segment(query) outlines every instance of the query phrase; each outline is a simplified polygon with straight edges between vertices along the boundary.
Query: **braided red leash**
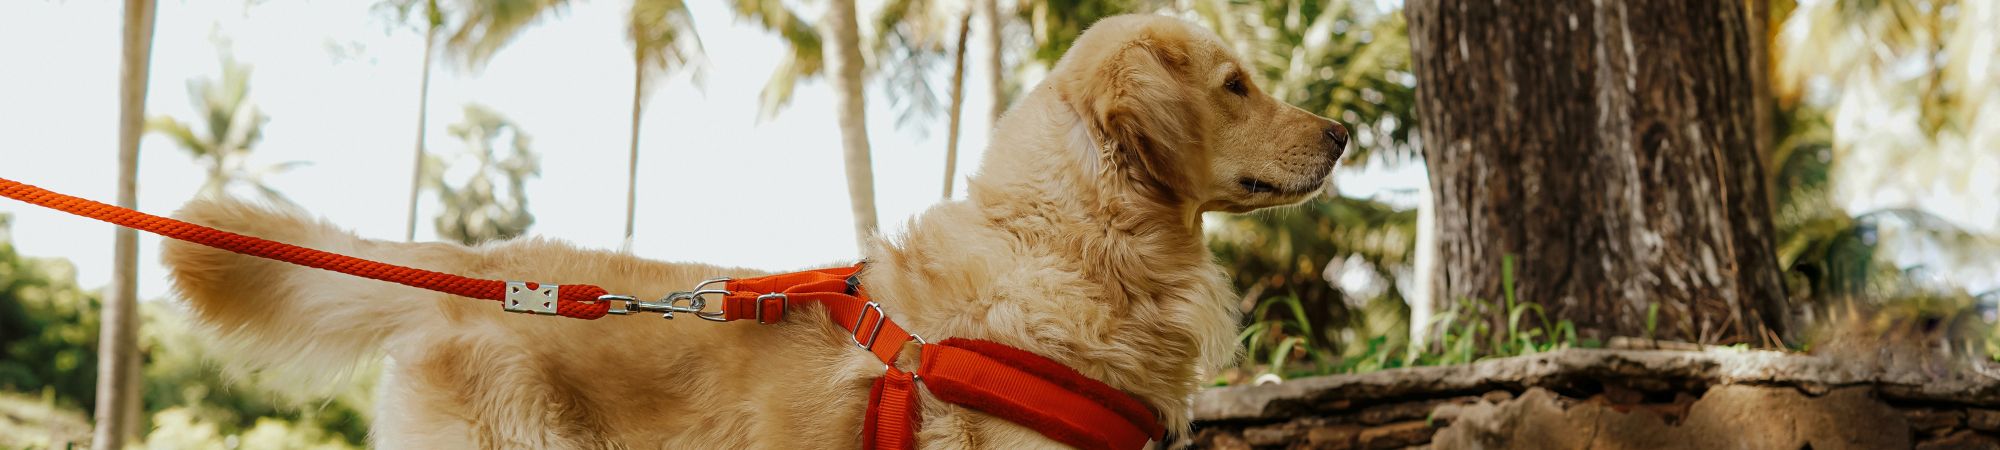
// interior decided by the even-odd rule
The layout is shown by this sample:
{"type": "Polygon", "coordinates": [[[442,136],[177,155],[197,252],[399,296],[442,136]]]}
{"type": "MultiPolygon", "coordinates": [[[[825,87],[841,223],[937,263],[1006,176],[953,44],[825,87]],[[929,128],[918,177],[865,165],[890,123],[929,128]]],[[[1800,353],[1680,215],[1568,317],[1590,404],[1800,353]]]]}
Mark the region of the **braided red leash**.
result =
{"type": "MultiPolygon", "coordinates": [[[[476,299],[504,301],[506,293],[506,281],[478,279],[378,262],[252,237],[62,194],[0,177],[0,196],[130,228],[233,252],[253,256],[476,299]]],[[[597,300],[607,291],[594,285],[562,285],[559,291],[557,315],[582,319],[596,319],[607,314],[610,303],[597,300]]],[[[529,288],[534,289],[537,285],[529,283],[529,288]]]]}

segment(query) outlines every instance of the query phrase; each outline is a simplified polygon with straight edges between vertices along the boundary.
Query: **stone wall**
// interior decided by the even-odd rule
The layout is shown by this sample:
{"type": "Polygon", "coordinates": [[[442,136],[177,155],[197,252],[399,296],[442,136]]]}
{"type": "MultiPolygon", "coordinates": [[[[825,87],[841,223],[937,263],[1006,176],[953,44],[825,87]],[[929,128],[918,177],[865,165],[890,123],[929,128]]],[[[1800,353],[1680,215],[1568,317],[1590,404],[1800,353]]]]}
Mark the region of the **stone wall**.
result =
{"type": "Polygon", "coordinates": [[[1329,449],[1786,449],[2000,449],[2000,374],[1984,365],[1955,368],[1894,368],[1876,363],[1772,352],[1716,350],[1694,351],[1572,349],[1460,366],[1402,369],[1365,374],[1298,379],[1270,385],[1216,388],[1203,392],[1195,401],[1195,432],[1168,447],[1238,449],[1320,448],[1329,449]]]}

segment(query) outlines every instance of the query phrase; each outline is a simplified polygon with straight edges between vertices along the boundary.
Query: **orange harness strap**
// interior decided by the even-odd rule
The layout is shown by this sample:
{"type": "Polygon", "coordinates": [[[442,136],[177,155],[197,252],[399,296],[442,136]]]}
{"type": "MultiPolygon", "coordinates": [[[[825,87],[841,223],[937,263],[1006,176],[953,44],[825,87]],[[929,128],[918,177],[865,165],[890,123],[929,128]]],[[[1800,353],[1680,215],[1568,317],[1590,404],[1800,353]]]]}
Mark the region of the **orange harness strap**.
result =
{"type": "Polygon", "coordinates": [[[1129,395],[1059,363],[1023,350],[990,341],[954,338],[931,344],[904,330],[882,312],[856,281],[860,265],[729,281],[721,315],[724,320],[755,320],[766,325],[782,321],[788,308],[816,304],[825,307],[834,322],[847,329],[854,343],[888,365],[884,375],[873,384],[863,432],[864,449],[901,450],[914,448],[919,419],[916,386],[920,382],[937,398],[1026,426],[1054,440],[1082,449],[1122,450],[1143,448],[1150,440],[1162,439],[1164,431],[1152,410],[1129,395]],[[921,362],[915,374],[897,369],[895,360],[902,347],[913,339],[920,344],[921,362]]]}

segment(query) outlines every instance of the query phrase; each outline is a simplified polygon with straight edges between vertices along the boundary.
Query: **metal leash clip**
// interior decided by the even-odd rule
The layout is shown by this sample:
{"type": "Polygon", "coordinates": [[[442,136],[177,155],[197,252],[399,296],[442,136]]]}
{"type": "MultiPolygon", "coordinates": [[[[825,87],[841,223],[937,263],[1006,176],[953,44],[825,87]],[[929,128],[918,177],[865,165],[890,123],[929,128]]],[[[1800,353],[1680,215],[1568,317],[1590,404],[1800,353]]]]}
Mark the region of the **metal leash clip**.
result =
{"type": "Polygon", "coordinates": [[[731,282],[731,278],[716,278],[701,282],[691,290],[673,292],[657,301],[639,301],[636,297],[623,295],[602,295],[596,300],[612,302],[608,314],[621,315],[648,312],[661,312],[664,319],[673,319],[675,313],[693,314],[702,319],[719,322],[725,321],[722,310],[710,311],[705,310],[707,303],[706,294],[727,295],[729,291],[722,289],[708,289],[711,284],[731,282]]]}

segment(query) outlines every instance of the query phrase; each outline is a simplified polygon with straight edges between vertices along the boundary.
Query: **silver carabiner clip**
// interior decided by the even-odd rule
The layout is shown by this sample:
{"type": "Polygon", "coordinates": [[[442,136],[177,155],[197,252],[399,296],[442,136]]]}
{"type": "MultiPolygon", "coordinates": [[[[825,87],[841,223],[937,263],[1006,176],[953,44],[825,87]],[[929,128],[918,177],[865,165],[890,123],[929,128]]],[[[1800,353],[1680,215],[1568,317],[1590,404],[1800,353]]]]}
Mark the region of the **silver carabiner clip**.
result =
{"type": "Polygon", "coordinates": [[[609,314],[626,315],[641,312],[661,312],[664,319],[673,319],[675,313],[695,314],[699,318],[712,321],[724,321],[722,311],[706,311],[707,300],[705,296],[710,294],[727,295],[729,291],[722,289],[706,289],[712,284],[730,281],[729,277],[702,281],[693,290],[672,292],[659,300],[650,302],[637,300],[636,297],[621,295],[601,295],[597,300],[611,302],[609,314]]]}

